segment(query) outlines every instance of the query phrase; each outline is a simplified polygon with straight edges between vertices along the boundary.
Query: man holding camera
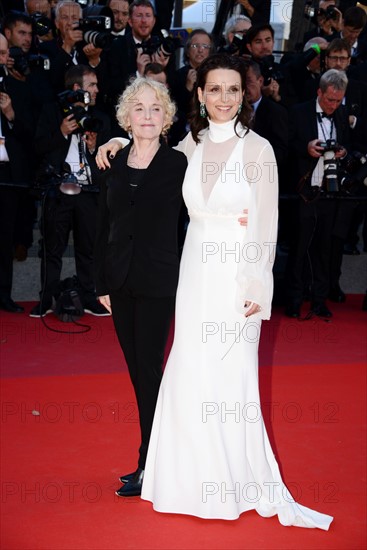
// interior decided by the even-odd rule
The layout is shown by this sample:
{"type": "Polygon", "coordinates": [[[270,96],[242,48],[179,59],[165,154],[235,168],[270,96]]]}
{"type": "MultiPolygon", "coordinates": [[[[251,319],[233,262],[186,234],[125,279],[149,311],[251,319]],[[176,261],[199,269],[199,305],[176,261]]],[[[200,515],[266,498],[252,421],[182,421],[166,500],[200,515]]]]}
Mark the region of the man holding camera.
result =
{"type": "Polygon", "coordinates": [[[149,0],[134,0],[129,7],[129,17],[128,22],[131,28],[131,33],[114,40],[110,51],[108,72],[109,74],[109,95],[115,99],[120,95],[126,86],[130,78],[138,75],[143,76],[145,67],[148,63],[154,62],[159,63],[165,67],[168,65],[171,55],[165,55],[148,43],[152,37],[152,32],[156,22],[155,12],[153,6],[149,0]]]}
{"type": "Polygon", "coordinates": [[[336,179],[338,160],[346,156],[349,145],[349,123],[347,113],[342,105],[348,82],[345,72],[332,69],[324,73],[320,80],[317,99],[294,106],[290,112],[290,154],[295,166],[295,182],[299,182],[299,191],[301,195],[295,226],[298,230],[288,258],[287,273],[287,283],[288,299],[286,314],[291,317],[299,317],[306,286],[310,283],[311,310],[313,314],[322,317],[331,317],[332,314],[324,303],[329,294],[332,236],[340,201],[331,197],[336,195],[338,183],[336,179]],[[304,279],[307,268],[309,272],[309,279],[304,279]]]}
{"type": "Polygon", "coordinates": [[[29,89],[26,83],[12,77],[8,72],[7,65],[9,54],[8,43],[4,35],[0,34],[0,308],[10,312],[17,313],[24,311],[22,307],[15,303],[11,298],[13,271],[13,256],[15,244],[17,223],[17,216],[23,205],[31,179],[31,149],[33,120],[29,89]]]}
{"type": "Polygon", "coordinates": [[[296,102],[296,98],[289,72],[287,67],[276,62],[273,55],[274,43],[274,30],[270,23],[258,26],[252,26],[247,32],[246,36],[247,48],[251,55],[253,60],[257,62],[260,66],[264,81],[262,89],[262,94],[270,99],[287,107],[289,107],[296,102]]]}
{"type": "Polygon", "coordinates": [[[84,39],[84,33],[80,26],[80,22],[83,21],[83,11],[81,5],[72,0],[62,0],[57,3],[55,10],[55,23],[57,35],[56,39],[47,43],[43,44],[43,51],[47,52],[51,59],[51,82],[56,93],[63,91],[65,73],[73,65],[82,64],[87,65],[96,70],[100,80],[100,68],[102,53],[102,48],[96,46],[91,43],[86,43],[84,39]]]}
{"type": "Polygon", "coordinates": [[[96,299],[93,274],[93,253],[98,197],[97,189],[92,183],[90,165],[93,161],[96,149],[110,138],[110,127],[108,117],[94,108],[98,89],[96,73],[88,66],[78,65],[70,68],[65,75],[65,92],[59,94],[59,102],[45,105],[38,124],[35,141],[36,149],[42,158],[41,171],[40,175],[47,185],[42,218],[43,244],[41,267],[41,301],[33,309],[30,315],[34,317],[41,317],[52,311],[53,299],[58,297],[63,254],[67,245],[70,229],[73,230],[76,271],[80,286],[82,302],[86,312],[96,315],[108,315],[107,311],[96,299]]]}

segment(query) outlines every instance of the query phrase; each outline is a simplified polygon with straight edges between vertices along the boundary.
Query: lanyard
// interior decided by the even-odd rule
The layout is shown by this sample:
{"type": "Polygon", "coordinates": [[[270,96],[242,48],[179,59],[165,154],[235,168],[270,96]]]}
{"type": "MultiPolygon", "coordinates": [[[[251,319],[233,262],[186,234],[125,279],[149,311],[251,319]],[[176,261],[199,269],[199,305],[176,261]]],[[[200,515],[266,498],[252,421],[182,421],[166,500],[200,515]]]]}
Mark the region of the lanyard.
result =
{"type": "MultiPolygon", "coordinates": [[[[321,113],[318,113],[318,120],[320,124],[321,129],[325,142],[327,141],[326,135],[324,129],[321,113]]],[[[331,140],[333,136],[334,124],[334,120],[332,117],[331,121],[330,132],[329,140],[331,140]]]]}
{"type": "Polygon", "coordinates": [[[78,134],[77,137],[78,141],[78,145],[79,161],[80,170],[77,175],[81,175],[84,171],[85,169],[85,174],[89,185],[91,183],[88,171],[88,164],[87,162],[85,150],[84,143],[80,134],[78,134]]]}

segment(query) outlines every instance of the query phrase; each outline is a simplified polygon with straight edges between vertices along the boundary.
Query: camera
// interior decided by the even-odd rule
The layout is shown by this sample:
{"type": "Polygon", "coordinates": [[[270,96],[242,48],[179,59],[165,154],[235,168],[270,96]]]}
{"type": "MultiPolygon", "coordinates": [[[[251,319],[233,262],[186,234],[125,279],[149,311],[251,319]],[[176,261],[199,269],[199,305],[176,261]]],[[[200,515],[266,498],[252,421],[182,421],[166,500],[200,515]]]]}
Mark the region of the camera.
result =
{"type": "Polygon", "coordinates": [[[264,79],[264,86],[268,86],[272,79],[276,80],[278,83],[284,80],[284,75],[280,69],[275,65],[274,57],[273,55],[265,56],[258,61],[260,68],[261,74],[264,79]]]}
{"type": "Polygon", "coordinates": [[[86,43],[92,45],[97,48],[107,48],[111,45],[113,38],[111,35],[112,26],[111,17],[102,15],[90,15],[85,18],[80,20],[77,29],[83,31],[83,38],[86,43]]]}
{"type": "Polygon", "coordinates": [[[341,150],[343,148],[333,139],[329,139],[323,142],[321,140],[318,145],[323,148],[324,166],[324,174],[323,183],[325,186],[325,190],[329,193],[335,193],[339,191],[338,165],[338,161],[335,156],[335,153],[341,150]]]}
{"type": "Polygon", "coordinates": [[[238,54],[239,56],[250,53],[247,51],[246,44],[247,44],[246,39],[241,33],[236,33],[238,34],[234,34],[233,39],[231,43],[222,47],[217,51],[225,53],[229,55],[233,55],[238,54]]]}
{"type": "Polygon", "coordinates": [[[84,133],[87,131],[99,133],[102,130],[103,124],[102,120],[92,116],[85,110],[85,106],[89,105],[90,101],[90,93],[83,90],[67,90],[58,94],[58,101],[63,113],[64,118],[72,114],[78,125],[78,127],[74,133],[84,133]],[[81,102],[84,106],[81,105],[80,105],[81,102]]]}
{"type": "Polygon", "coordinates": [[[51,20],[47,17],[39,12],[34,12],[30,17],[32,18],[33,24],[33,31],[37,36],[41,37],[47,35],[53,28],[53,24],[51,20]]]}
{"type": "Polygon", "coordinates": [[[24,52],[21,48],[17,47],[10,47],[9,50],[9,54],[14,60],[14,64],[13,69],[17,71],[24,76],[28,76],[33,68],[39,67],[43,70],[50,70],[50,61],[48,57],[44,55],[40,54],[28,54],[24,52]]]}
{"type": "Polygon", "coordinates": [[[180,46],[180,40],[169,35],[167,31],[163,29],[160,36],[158,35],[154,35],[149,39],[136,46],[137,49],[142,49],[142,53],[151,56],[155,53],[159,54],[166,58],[170,57],[180,46]]]}
{"type": "Polygon", "coordinates": [[[340,180],[342,190],[349,194],[358,193],[364,185],[367,189],[367,155],[362,153],[359,151],[353,151],[347,154],[345,158],[341,160],[341,164],[342,172],[340,180]]]}
{"type": "Polygon", "coordinates": [[[330,5],[326,9],[320,8],[318,1],[311,0],[306,2],[304,10],[304,16],[308,19],[313,20],[313,22],[317,23],[317,16],[324,16],[325,20],[338,20],[339,14],[335,6],[330,5]]]}

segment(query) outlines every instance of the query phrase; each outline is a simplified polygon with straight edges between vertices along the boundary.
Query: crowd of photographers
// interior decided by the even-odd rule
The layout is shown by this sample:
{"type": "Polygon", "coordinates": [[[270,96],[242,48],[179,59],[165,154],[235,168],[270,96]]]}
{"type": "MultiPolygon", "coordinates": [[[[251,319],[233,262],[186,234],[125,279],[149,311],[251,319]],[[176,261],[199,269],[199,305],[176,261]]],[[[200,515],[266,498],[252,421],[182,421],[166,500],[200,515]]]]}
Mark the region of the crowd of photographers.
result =
{"type": "MultiPolygon", "coordinates": [[[[15,313],[24,309],[11,299],[13,259],[24,260],[32,243],[37,201],[41,204],[41,283],[40,302],[31,310],[31,316],[40,317],[52,311],[59,295],[62,257],[73,231],[77,279],[84,310],[95,315],[109,315],[96,298],[93,279],[93,247],[99,189],[92,182],[94,157],[98,146],[117,134],[126,137],[115,121],[115,107],[118,97],[131,78],[139,74],[158,80],[169,88],[177,106],[176,118],[168,137],[170,145],[176,145],[187,133],[191,98],[194,93],[197,67],[215,50],[243,57],[247,72],[246,96],[253,108],[253,129],[272,143],[278,165],[281,192],[279,235],[280,250],[288,256],[283,297],[288,317],[300,317],[302,303],[307,297],[311,302],[311,314],[323,317],[333,316],[325,300],[343,302],[346,298],[339,284],[343,253],[360,253],[357,245],[359,228],[366,216],[367,154],[367,10],[347,0],[338,4],[335,0],[307,1],[304,10],[309,28],[294,52],[274,52],[274,31],[269,23],[270,5],[269,0],[234,0],[222,3],[212,35],[199,27],[191,32],[168,33],[174,1],[155,1],[155,7],[147,0],[109,0],[89,5],[87,1],[20,0],[4,3],[0,39],[0,307],[15,313]]],[[[367,244],[367,236],[364,228],[364,248],[367,244]]]]}

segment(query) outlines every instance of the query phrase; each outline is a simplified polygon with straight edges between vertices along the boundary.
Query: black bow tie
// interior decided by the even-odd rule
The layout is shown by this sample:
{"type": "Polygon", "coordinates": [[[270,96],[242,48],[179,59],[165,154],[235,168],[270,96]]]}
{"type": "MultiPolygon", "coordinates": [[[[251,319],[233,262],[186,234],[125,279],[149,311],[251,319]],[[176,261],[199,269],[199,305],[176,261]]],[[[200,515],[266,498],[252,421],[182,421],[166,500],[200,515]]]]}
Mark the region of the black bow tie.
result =
{"type": "Polygon", "coordinates": [[[329,115],[323,112],[321,114],[321,118],[326,118],[330,120],[332,120],[333,119],[333,115],[331,115],[333,114],[329,115]]]}

